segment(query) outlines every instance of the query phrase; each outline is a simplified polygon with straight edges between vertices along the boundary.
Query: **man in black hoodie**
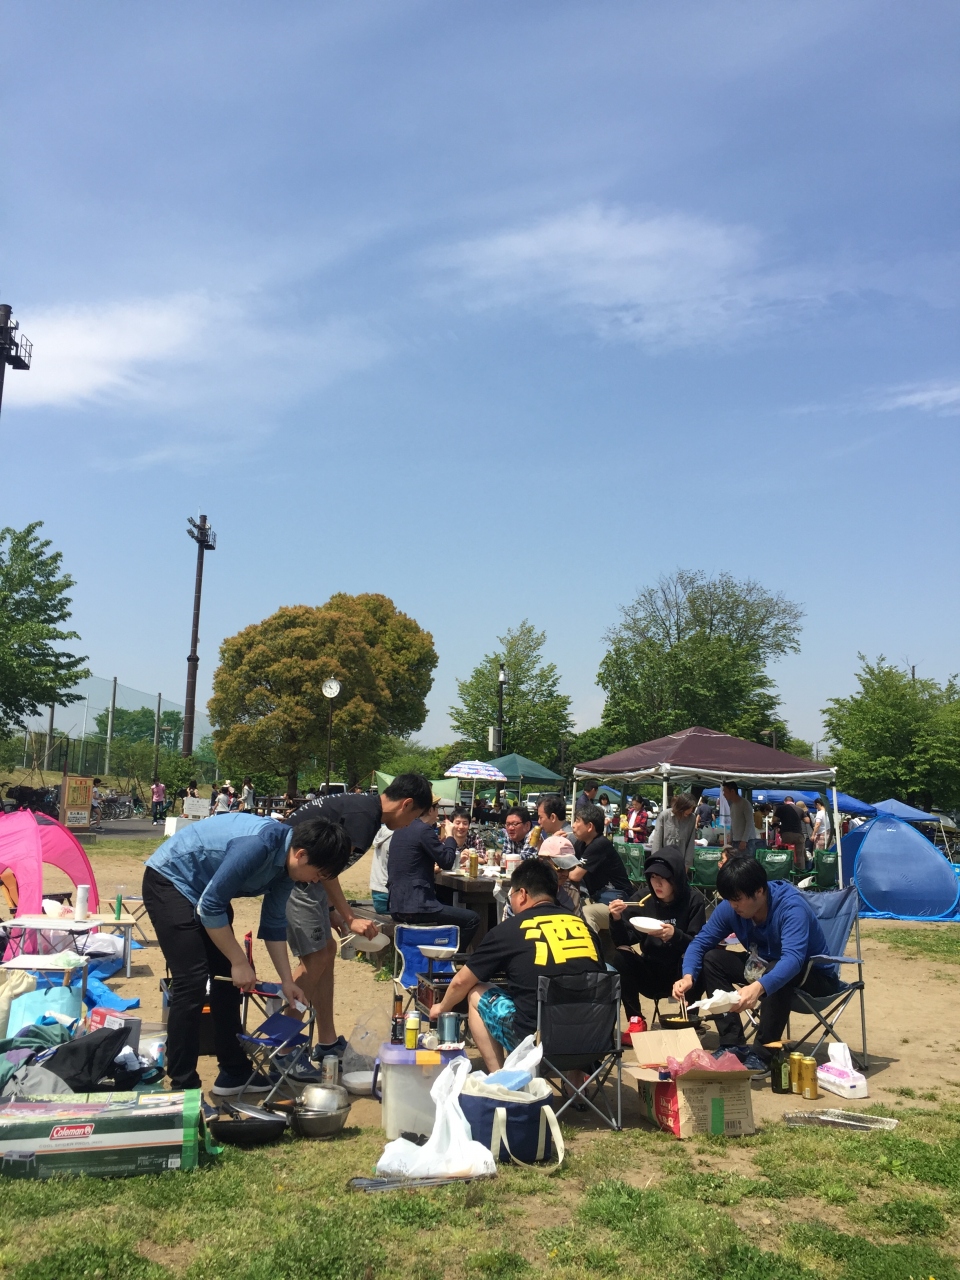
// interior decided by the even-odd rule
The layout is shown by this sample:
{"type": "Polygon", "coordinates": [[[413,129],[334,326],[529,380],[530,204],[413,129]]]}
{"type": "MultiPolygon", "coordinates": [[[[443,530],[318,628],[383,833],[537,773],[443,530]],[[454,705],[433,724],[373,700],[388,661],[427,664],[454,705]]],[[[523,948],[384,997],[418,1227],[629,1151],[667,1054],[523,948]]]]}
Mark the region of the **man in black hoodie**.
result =
{"type": "Polygon", "coordinates": [[[630,895],[640,904],[627,908],[621,899],[609,903],[610,935],[615,948],[613,962],[621,977],[621,999],[628,1018],[641,1013],[639,996],[654,999],[668,996],[682,970],[682,960],[686,948],[705,923],[705,900],[698,890],[689,886],[683,855],[678,847],[665,846],[647,857],[644,868],[645,882],[630,895]],[[662,922],[658,933],[638,932],[627,921],[634,916],[653,917],[662,922]],[[643,949],[639,955],[631,948],[636,945],[643,949]]]}

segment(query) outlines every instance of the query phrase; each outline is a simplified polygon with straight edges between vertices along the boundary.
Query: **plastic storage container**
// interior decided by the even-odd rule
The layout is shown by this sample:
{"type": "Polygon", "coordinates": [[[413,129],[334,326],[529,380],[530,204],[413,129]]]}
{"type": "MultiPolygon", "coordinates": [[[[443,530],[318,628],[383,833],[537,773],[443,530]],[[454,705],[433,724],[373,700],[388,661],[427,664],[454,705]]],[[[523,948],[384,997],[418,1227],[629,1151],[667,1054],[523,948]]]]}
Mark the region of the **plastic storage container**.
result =
{"type": "Polygon", "coordinates": [[[431,1134],[435,1116],[435,1107],[430,1095],[432,1084],[448,1062],[466,1055],[459,1050],[407,1050],[402,1046],[385,1043],[381,1045],[379,1063],[379,1085],[382,1095],[382,1126],[388,1140],[396,1139],[402,1133],[431,1134]]]}

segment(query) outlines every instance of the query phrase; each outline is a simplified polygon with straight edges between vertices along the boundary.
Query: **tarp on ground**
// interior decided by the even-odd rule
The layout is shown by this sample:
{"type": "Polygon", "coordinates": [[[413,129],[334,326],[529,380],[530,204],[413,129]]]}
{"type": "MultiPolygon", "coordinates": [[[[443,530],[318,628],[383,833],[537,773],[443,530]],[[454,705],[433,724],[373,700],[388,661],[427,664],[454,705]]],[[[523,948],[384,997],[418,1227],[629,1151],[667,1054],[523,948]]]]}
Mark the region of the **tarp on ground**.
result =
{"type": "Polygon", "coordinates": [[[733,780],[755,789],[764,783],[775,785],[832,784],[836,773],[832,768],[772,748],[699,726],[694,727],[593,760],[579,764],[574,769],[575,780],[594,776],[599,782],[617,778],[628,782],[665,781],[716,783],[733,780]]]}
{"type": "Polygon", "coordinates": [[[858,889],[861,915],[867,917],[912,920],[959,920],[960,886],[954,867],[934,844],[907,822],[889,815],[878,815],[841,838],[841,863],[843,883],[853,882],[858,889]]]}
{"type": "MultiPolygon", "coordinates": [[[[430,779],[434,795],[446,800],[456,801],[458,793],[458,779],[430,779]]],[[[382,794],[394,779],[394,775],[389,775],[376,770],[374,775],[378,793],[382,794]]]]}
{"type": "Polygon", "coordinates": [[[513,783],[526,782],[532,783],[537,782],[553,783],[562,781],[562,776],[532,760],[515,753],[486,762],[504,774],[508,781],[513,783]]]}

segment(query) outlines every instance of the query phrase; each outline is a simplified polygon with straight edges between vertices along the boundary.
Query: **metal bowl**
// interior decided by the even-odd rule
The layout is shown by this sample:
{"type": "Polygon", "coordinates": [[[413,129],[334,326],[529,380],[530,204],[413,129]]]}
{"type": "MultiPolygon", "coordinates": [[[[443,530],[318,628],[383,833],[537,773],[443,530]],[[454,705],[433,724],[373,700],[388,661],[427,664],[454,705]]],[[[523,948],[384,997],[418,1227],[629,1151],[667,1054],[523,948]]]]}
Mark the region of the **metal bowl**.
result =
{"type": "Polygon", "coordinates": [[[333,1113],[345,1108],[350,1109],[350,1099],[346,1089],[339,1085],[326,1085],[318,1083],[311,1083],[304,1088],[297,1103],[297,1109],[318,1114],[333,1113]]]}
{"type": "Polygon", "coordinates": [[[341,1132],[344,1127],[350,1109],[349,1105],[334,1111],[311,1111],[298,1105],[293,1110],[291,1118],[293,1131],[299,1136],[305,1138],[329,1138],[341,1132]]]}

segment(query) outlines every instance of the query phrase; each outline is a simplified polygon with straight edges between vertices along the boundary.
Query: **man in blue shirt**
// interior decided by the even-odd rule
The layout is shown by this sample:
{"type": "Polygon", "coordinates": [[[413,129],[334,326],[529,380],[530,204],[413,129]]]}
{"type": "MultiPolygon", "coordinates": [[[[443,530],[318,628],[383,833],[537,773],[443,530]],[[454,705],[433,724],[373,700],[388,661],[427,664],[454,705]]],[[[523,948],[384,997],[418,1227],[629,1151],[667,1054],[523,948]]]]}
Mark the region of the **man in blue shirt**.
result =
{"type": "MultiPolygon", "coordinates": [[[[159,846],[146,864],[141,894],[172,978],[167,1028],[167,1071],[175,1090],[199,1088],[198,1062],[201,1015],[205,999],[209,998],[219,1074],[211,1092],[219,1096],[237,1096],[252,1072],[239,1042],[241,991],[253,985],[256,975],[232,929],[232,898],[263,896],[258,936],[264,940],[288,1003],[307,1001],[302,991],[292,980],[287,944],[286,905],[295,883],[307,884],[337,877],[350,858],[350,840],[342,828],[322,818],[300,824],[295,830],[279,821],[246,813],[216,815],[188,826],[159,846]]],[[[267,1092],[270,1083],[259,1078],[248,1088],[250,1093],[267,1092]]]]}
{"type": "Polygon", "coordinates": [[[740,985],[738,1004],[728,1014],[715,1017],[721,1047],[746,1043],[740,1012],[760,1007],[756,1043],[758,1055],[766,1058],[762,1046],[781,1039],[789,1014],[793,993],[799,985],[813,996],[828,995],[840,988],[834,964],[814,964],[804,979],[810,959],[826,954],[826,941],[819,924],[803,894],[787,881],[769,881],[764,866],[751,857],[733,857],[717,873],[717,889],[723,901],[688,947],[683,958],[683,975],[673,986],[674,999],[740,985]],[[718,945],[733,932],[746,950],[740,952],[718,945]]]}

